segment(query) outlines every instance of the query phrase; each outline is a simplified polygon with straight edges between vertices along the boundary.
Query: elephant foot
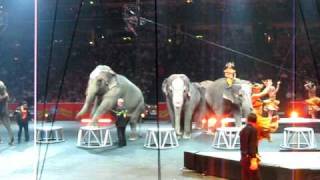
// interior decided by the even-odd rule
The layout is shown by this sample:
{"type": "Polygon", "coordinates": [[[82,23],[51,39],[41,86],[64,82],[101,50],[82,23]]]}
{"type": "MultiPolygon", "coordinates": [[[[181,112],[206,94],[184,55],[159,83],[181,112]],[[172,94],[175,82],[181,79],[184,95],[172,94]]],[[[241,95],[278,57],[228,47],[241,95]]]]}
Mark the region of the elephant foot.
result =
{"type": "Polygon", "coordinates": [[[134,141],[138,139],[138,136],[135,132],[134,134],[130,134],[129,138],[127,138],[131,141],[134,141]]]}
{"type": "Polygon", "coordinates": [[[184,134],[181,132],[176,132],[177,137],[178,136],[182,136],[184,134]]]}
{"type": "Polygon", "coordinates": [[[183,137],[183,139],[191,139],[191,134],[184,134],[183,137]]]}
{"type": "Polygon", "coordinates": [[[10,146],[14,144],[14,138],[11,138],[11,139],[8,144],[9,146],[10,144],[10,146]]]}

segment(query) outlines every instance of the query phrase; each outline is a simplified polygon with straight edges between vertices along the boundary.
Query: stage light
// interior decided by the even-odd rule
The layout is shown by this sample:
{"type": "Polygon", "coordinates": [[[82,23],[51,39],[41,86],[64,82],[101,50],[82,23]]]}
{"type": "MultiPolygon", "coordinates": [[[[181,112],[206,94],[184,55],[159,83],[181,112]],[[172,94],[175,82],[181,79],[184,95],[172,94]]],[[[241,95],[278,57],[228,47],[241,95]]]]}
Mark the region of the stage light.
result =
{"type": "Polygon", "coordinates": [[[102,35],[101,38],[104,39],[104,35],[102,35]]]}
{"type": "Polygon", "coordinates": [[[89,44],[92,45],[95,43],[93,41],[89,41],[89,44]]]}
{"type": "Polygon", "coordinates": [[[131,37],[123,37],[121,38],[125,41],[130,41],[131,39],[131,37]]]}
{"type": "Polygon", "coordinates": [[[298,117],[298,113],[296,111],[292,111],[290,114],[290,118],[297,118],[298,117]]]}
{"type": "Polygon", "coordinates": [[[209,118],[208,121],[208,127],[212,127],[216,124],[217,120],[216,119],[212,117],[213,118],[209,118]]]}
{"type": "Polygon", "coordinates": [[[267,39],[268,43],[270,43],[272,39],[273,38],[269,35],[268,34],[267,39]]]}
{"type": "Polygon", "coordinates": [[[168,38],[168,42],[171,43],[172,41],[172,39],[170,38],[168,38]]]}
{"type": "Polygon", "coordinates": [[[142,112],[140,116],[142,117],[140,118],[145,118],[145,114],[143,113],[142,112]]]}
{"type": "Polygon", "coordinates": [[[111,119],[107,118],[105,119],[99,119],[98,122],[105,123],[111,123],[113,121],[111,119]]]}
{"type": "Polygon", "coordinates": [[[49,113],[45,113],[45,118],[48,118],[49,115],[47,114],[49,113]]]}
{"type": "Polygon", "coordinates": [[[87,123],[91,122],[91,119],[81,119],[81,123],[87,123]]]}
{"type": "Polygon", "coordinates": [[[198,39],[202,39],[203,37],[203,35],[196,35],[197,40],[198,39]]]}
{"type": "Polygon", "coordinates": [[[221,120],[221,125],[222,127],[226,127],[226,126],[228,123],[228,119],[225,118],[221,120]]]}
{"type": "Polygon", "coordinates": [[[92,1],[90,1],[90,4],[93,5],[95,3],[92,1]]]}
{"type": "Polygon", "coordinates": [[[202,124],[205,124],[207,121],[205,118],[201,120],[202,124]]]}
{"type": "Polygon", "coordinates": [[[193,0],[185,0],[186,3],[189,4],[193,2],[193,0]]]}

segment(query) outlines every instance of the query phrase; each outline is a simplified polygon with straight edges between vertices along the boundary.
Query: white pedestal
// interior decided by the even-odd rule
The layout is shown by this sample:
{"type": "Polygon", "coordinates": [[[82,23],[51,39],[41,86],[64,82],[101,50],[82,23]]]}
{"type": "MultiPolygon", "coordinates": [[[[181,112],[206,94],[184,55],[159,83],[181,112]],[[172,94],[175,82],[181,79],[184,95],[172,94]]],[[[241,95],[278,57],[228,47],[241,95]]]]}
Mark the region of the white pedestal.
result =
{"type": "Polygon", "coordinates": [[[176,134],[174,128],[159,128],[159,130],[156,128],[149,128],[147,131],[144,147],[152,149],[167,149],[174,148],[179,146],[176,134]],[[159,141],[158,138],[158,131],[159,133],[159,141]]]}
{"type": "Polygon", "coordinates": [[[314,149],[316,146],[314,140],[314,132],[313,128],[303,127],[286,127],[288,128],[284,128],[283,140],[283,144],[280,147],[284,149],[298,150],[305,149],[314,149]]]}
{"type": "Polygon", "coordinates": [[[114,127],[114,126],[99,127],[95,126],[83,126],[85,127],[80,127],[78,134],[77,146],[79,147],[88,148],[99,148],[111,146],[113,145],[112,137],[111,136],[110,129],[114,127]]]}
{"type": "Polygon", "coordinates": [[[63,128],[60,126],[49,126],[45,125],[47,126],[40,126],[36,127],[36,142],[39,143],[54,143],[63,142],[64,140],[63,132],[63,128]]]}
{"type": "Polygon", "coordinates": [[[217,130],[214,137],[212,146],[215,148],[220,149],[224,149],[233,150],[240,149],[240,140],[239,135],[242,128],[240,127],[220,127],[222,128],[217,128],[217,130]]]}

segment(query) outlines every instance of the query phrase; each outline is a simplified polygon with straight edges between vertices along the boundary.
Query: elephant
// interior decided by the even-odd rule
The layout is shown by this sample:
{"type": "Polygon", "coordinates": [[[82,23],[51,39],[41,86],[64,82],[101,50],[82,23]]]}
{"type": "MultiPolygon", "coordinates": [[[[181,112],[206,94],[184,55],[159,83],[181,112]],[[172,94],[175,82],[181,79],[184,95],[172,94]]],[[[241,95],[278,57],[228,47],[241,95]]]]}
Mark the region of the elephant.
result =
{"type": "Polygon", "coordinates": [[[241,80],[236,78],[231,86],[229,87],[225,78],[221,78],[214,81],[207,80],[199,83],[205,90],[205,99],[206,103],[207,111],[211,111],[215,113],[217,121],[219,124],[224,113],[231,113],[235,120],[235,125],[238,127],[242,126],[241,119],[242,116],[246,117],[249,113],[253,111],[252,103],[251,98],[251,88],[252,86],[250,82],[245,80],[241,80]]]}
{"type": "MultiPolygon", "coordinates": [[[[8,132],[9,136],[9,145],[12,145],[14,141],[14,137],[13,132],[10,125],[9,115],[8,104],[9,96],[7,92],[7,89],[5,85],[1,80],[0,83],[0,120],[3,125],[4,125],[8,132]]],[[[0,141],[1,143],[1,139],[0,137],[0,141]]]]}
{"type": "Polygon", "coordinates": [[[104,113],[111,112],[113,108],[115,108],[117,100],[121,97],[124,101],[124,104],[128,112],[128,116],[131,129],[131,138],[132,140],[137,138],[137,134],[136,129],[137,123],[140,122],[141,115],[144,111],[144,99],[141,90],[124,76],[116,73],[107,65],[99,65],[91,72],[86,92],[86,96],[84,104],[80,111],[76,117],[78,118],[89,110],[90,105],[93,103],[93,106],[91,112],[92,121],[95,125],[100,115],[104,113]]]}
{"type": "Polygon", "coordinates": [[[183,139],[191,139],[192,123],[193,119],[197,121],[201,118],[203,112],[201,108],[204,105],[200,104],[205,102],[204,98],[204,94],[201,87],[199,83],[191,83],[188,77],[184,74],[172,74],[162,82],[162,90],[166,98],[166,103],[168,108],[169,114],[171,121],[176,133],[179,137],[183,135],[183,139]]]}

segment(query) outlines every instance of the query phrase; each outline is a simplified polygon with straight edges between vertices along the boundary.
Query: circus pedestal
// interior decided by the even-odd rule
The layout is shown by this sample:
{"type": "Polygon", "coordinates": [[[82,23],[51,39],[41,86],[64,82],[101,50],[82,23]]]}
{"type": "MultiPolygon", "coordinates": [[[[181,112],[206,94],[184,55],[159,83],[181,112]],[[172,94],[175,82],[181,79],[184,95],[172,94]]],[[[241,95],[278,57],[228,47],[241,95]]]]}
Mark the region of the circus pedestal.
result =
{"type": "Polygon", "coordinates": [[[56,143],[63,142],[64,140],[63,132],[63,128],[60,126],[40,126],[36,127],[36,142],[39,143],[56,143]]]}
{"type": "Polygon", "coordinates": [[[100,127],[94,126],[84,126],[79,128],[78,135],[77,145],[78,147],[89,148],[99,148],[111,146],[113,145],[112,136],[111,138],[110,130],[115,127],[113,125],[111,126],[100,127]]]}

